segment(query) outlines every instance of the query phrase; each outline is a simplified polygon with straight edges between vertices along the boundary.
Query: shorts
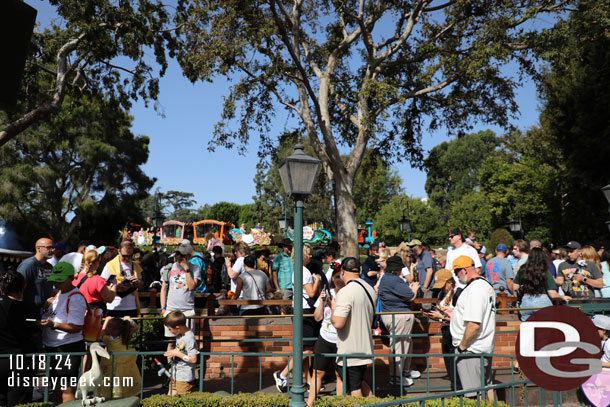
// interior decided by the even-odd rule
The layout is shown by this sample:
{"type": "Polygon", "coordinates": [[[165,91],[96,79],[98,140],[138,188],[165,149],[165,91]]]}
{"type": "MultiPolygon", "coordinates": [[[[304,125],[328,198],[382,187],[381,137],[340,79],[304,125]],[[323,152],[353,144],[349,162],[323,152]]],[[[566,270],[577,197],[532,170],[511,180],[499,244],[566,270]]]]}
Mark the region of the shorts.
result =
{"type": "Polygon", "coordinates": [[[282,299],[285,300],[291,300],[293,297],[293,290],[291,289],[280,289],[280,291],[282,295],[282,299]]]}
{"type": "MultiPolygon", "coordinates": [[[[193,331],[194,323],[195,319],[190,318],[192,319],[187,318],[186,324],[189,329],[191,330],[195,333],[194,329],[193,331]]],[[[165,337],[168,338],[175,338],[176,336],[171,333],[168,328],[164,324],[165,337]]],[[[182,313],[187,317],[191,316],[195,316],[195,311],[193,310],[181,310],[182,313]]],[[[166,310],[166,316],[168,312],[175,311],[173,310],[166,310]]]]}
{"type": "Polygon", "coordinates": [[[182,395],[192,393],[193,391],[194,386],[193,386],[192,382],[175,381],[171,384],[173,385],[177,395],[182,395]]]}
{"type": "Polygon", "coordinates": [[[345,384],[347,391],[352,392],[361,389],[365,373],[368,365],[350,366],[346,367],[347,377],[347,381],[343,376],[343,366],[337,365],[336,370],[337,373],[341,378],[345,384]]]}
{"type": "MultiPolygon", "coordinates": [[[[319,334],[320,324],[312,317],[303,317],[303,347],[315,347],[316,339],[319,334]],[[306,340],[305,338],[314,338],[310,340],[306,340]]],[[[307,309],[303,309],[303,314],[313,314],[314,310],[309,308],[305,308],[307,309]]]]}
{"type": "MultiPolygon", "coordinates": [[[[82,355],[58,355],[54,356],[49,356],[50,377],[62,377],[71,378],[68,380],[74,380],[78,381],[79,377],[79,370],[81,363],[82,355]]],[[[58,346],[57,347],[45,346],[44,349],[46,353],[51,353],[68,352],[72,353],[81,352],[86,352],[86,348],[84,340],[58,346]]]]}
{"type": "Polygon", "coordinates": [[[336,343],[329,342],[322,337],[318,337],[317,341],[316,341],[314,353],[315,353],[313,367],[313,369],[321,371],[327,370],[330,365],[335,359],[335,357],[323,356],[323,354],[337,354],[337,347],[336,343]]]}
{"type": "MultiPolygon", "coordinates": [[[[456,360],[456,368],[463,390],[474,389],[481,388],[481,357],[480,357],[473,353],[466,353],[460,354],[456,347],[456,352],[460,355],[456,360]]],[[[484,369],[485,387],[492,384],[492,357],[484,357],[484,369]]],[[[463,394],[467,397],[476,397],[477,393],[475,392],[463,394]]]]}

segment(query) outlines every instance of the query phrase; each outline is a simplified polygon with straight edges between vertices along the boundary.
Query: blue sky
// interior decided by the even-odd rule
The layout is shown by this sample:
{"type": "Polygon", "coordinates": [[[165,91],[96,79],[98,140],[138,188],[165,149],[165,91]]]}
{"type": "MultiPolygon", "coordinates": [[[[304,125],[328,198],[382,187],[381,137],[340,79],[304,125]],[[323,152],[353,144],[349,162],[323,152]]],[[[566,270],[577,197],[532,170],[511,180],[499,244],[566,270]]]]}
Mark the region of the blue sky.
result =
{"type": "MultiPolygon", "coordinates": [[[[228,94],[228,84],[222,77],[211,83],[201,83],[191,84],[183,75],[176,61],[171,61],[165,76],[160,79],[160,97],[158,101],[166,117],[161,117],[150,105],[147,109],[142,102],[135,103],[130,113],[134,118],[132,132],[150,137],[150,156],[143,170],[150,176],[158,179],[154,189],[158,187],[163,191],[176,190],[194,193],[198,206],[224,201],[242,204],[253,202],[252,198],[255,194],[254,177],[258,160],[256,140],[251,140],[245,156],[238,155],[237,151],[219,148],[213,153],[207,152],[207,144],[211,137],[214,125],[219,119],[224,95],[228,94]]],[[[524,130],[538,122],[539,105],[534,86],[531,82],[525,82],[517,91],[517,102],[520,108],[520,114],[513,124],[524,130]]],[[[412,197],[426,197],[424,189],[426,174],[412,167],[407,163],[400,163],[394,166],[402,178],[404,191],[412,197]]],[[[37,21],[42,29],[55,17],[54,8],[42,0],[26,0],[27,3],[38,10],[37,21]]],[[[425,133],[422,137],[424,148],[428,151],[436,145],[449,139],[444,131],[438,131],[433,134],[425,133]]],[[[286,122],[286,114],[283,110],[276,116],[274,127],[280,134],[286,122]]],[[[502,133],[499,128],[482,123],[475,123],[475,131],[489,129],[502,133]]],[[[507,72],[511,73],[510,66],[507,72]]]]}

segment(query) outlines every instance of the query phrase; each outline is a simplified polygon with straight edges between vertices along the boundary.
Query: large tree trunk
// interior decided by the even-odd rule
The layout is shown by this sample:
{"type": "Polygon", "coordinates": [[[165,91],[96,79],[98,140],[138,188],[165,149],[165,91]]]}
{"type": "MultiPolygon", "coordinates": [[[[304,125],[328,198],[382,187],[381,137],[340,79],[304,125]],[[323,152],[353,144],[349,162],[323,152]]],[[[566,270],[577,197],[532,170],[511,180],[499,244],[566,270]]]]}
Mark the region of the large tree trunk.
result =
{"type": "Polygon", "coordinates": [[[342,241],[341,250],[341,256],[345,257],[349,256],[358,258],[359,254],[357,236],[358,235],[356,215],[356,210],[352,194],[353,179],[345,175],[341,176],[338,171],[334,173],[335,189],[335,199],[337,219],[337,228],[338,240],[342,241]]]}

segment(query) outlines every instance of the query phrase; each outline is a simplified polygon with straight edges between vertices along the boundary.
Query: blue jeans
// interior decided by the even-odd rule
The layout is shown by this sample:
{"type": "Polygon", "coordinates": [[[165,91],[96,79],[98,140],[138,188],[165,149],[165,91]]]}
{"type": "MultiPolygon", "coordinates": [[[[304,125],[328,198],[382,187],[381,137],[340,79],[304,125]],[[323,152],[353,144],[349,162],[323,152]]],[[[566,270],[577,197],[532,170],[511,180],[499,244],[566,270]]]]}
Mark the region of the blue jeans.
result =
{"type": "MultiPolygon", "coordinates": [[[[524,295],[521,301],[520,308],[541,308],[553,305],[551,300],[547,294],[542,294],[540,295],[524,295]]],[[[524,310],[520,311],[520,321],[526,321],[536,310],[524,310]]]]}

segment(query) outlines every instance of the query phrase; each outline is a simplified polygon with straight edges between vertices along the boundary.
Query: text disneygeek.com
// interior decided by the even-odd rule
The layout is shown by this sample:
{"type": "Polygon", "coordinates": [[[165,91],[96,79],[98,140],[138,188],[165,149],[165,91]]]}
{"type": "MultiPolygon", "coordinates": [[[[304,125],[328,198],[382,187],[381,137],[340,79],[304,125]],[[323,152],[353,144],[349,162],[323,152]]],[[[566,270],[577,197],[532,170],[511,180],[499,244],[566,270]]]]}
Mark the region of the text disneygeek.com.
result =
{"type": "Polygon", "coordinates": [[[103,377],[101,382],[96,385],[93,378],[81,377],[80,379],[76,377],[54,377],[24,376],[14,371],[8,379],[8,387],[49,387],[49,391],[59,389],[64,390],[70,387],[75,388],[79,386],[84,387],[92,387],[96,386],[103,387],[132,387],[134,383],[133,377],[103,377]]]}

